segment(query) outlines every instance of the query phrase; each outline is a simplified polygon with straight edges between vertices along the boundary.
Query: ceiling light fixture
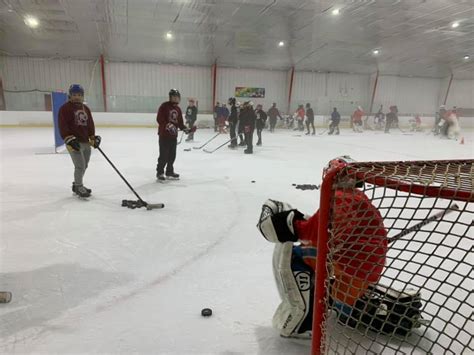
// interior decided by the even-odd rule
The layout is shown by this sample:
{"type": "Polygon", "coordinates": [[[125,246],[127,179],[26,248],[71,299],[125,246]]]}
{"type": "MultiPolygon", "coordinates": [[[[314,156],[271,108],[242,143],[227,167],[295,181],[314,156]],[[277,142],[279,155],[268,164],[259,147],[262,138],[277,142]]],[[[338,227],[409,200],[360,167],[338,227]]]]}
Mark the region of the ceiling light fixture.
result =
{"type": "Polygon", "coordinates": [[[375,55],[377,55],[381,52],[380,51],[379,49],[375,49],[371,52],[375,55]]]}
{"type": "Polygon", "coordinates": [[[470,58],[470,56],[469,55],[465,55],[463,58],[465,59],[463,60],[469,60],[470,58]]]}
{"type": "Polygon", "coordinates": [[[332,15],[335,15],[336,16],[340,14],[340,9],[338,8],[336,8],[332,10],[332,15]]]}
{"type": "Polygon", "coordinates": [[[453,22],[451,25],[452,28],[456,28],[459,27],[460,23],[459,25],[459,22],[455,21],[457,22],[453,22]]]}
{"type": "Polygon", "coordinates": [[[278,44],[279,47],[283,47],[285,44],[285,42],[284,41],[280,41],[278,44]]]}
{"type": "Polygon", "coordinates": [[[172,32],[171,31],[167,31],[169,32],[166,32],[165,37],[166,39],[170,40],[174,39],[172,38],[174,37],[172,32]]]}
{"type": "Polygon", "coordinates": [[[35,28],[39,26],[39,21],[36,17],[30,16],[26,16],[24,20],[24,21],[27,26],[31,28],[35,28]]]}

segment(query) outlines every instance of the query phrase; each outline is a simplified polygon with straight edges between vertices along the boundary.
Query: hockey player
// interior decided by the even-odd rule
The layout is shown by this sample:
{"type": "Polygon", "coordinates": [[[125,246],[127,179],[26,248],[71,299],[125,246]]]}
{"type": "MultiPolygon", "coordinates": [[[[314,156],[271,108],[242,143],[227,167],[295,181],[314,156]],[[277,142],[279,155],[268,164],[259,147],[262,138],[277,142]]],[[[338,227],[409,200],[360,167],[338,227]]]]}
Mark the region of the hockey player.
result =
{"type": "Polygon", "coordinates": [[[422,131],[421,126],[421,118],[419,114],[418,113],[415,117],[409,120],[410,126],[410,131],[413,132],[418,132],[422,131]]]}
{"type": "Polygon", "coordinates": [[[364,112],[361,106],[358,106],[356,110],[354,112],[352,116],[353,128],[354,131],[359,133],[363,132],[363,128],[362,127],[363,125],[362,118],[364,114],[364,112]]]}
{"type": "Polygon", "coordinates": [[[312,135],[315,135],[314,116],[314,112],[312,108],[310,103],[307,103],[306,106],[306,116],[307,118],[306,123],[307,131],[306,135],[309,135],[310,133],[310,125],[312,128],[312,135]]]}
{"type": "Polygon", "coordinates": [[[228,103],[230,106],[230,114],[228,119],[229,125],[229,129],[231,142],[230,143],[229,148],[233,148],[237,147],[237,135],[236,131],[237,131],[238,120],[240,113],[240,109],[237,105],[236,98],[232,97],[228,99],[228,103]]]}
{"type": "Polygon", "coordinates": [[[460,131],[458,116],[456,107],[453,107],[453,109],[447,112],[446,116],[445,117],[445,121],[447,125],[446,136],[447,134],[448,139],[455,139],[455,140],[459,137],[460,131]]]}
{"type": "Polygon", "coordinates": [[[398,127],[398,111],[397,106],[393,105],[389,107],[390,112],[388,114],[387,112],[386,118],[385,133],[389,133],[391,127],[395,125],[398,127]]]}
{"type": "Polygon", "coordinates": [[[219,133],[227,133],[226,130],[226,122],[228,119],[229,115],[229,111],[224,103],[223,103],[221,107],[218,109],[217,114],[218,118],[217,119],[218,125],[218,129],[219,133]]]}
{"type": "Polygon", "coordinates": [[[255,127],[256,119],[256,115],[253,106],[253,102],[245,102],[241,111],[240,116],[240,124],[245,135],[245,143],[248,147],[244,151],[245,154],[253,154],[253,134],[255,127]]]}
{"type": "MultiPolygon", "coordinates": [[[[239,143],[238,145],[242,147],[246,146],[247,144],[245,141],[244,123],[240,120],[242,120],[242,116],[243,106],[239,113],[238,120],[237,128],[239,139],[239,143]]],[[[238,101],[236,106],[240,108],[240,104],[238,101]]],[[[247,104],[249,103],[247,102],[246,102],[247,104]]]]}
{"type": "MultiPolygon", "coordinates": [[[[440,135],[443,130],[443,126],[446,122],[444,120],[447,114],[447,111],[445,105],[441,105],[438,112],[435,115],[435,125],[433,129],[434,136],[435,135],[440,135]]],[[[446,126],[446,130],[447,132],[447,128],[446,126]]]]}
{"type": "Polygon", "coordinates": [[[274,132],[277,121],[277,117],[279,117],[281,120],[282,118],[279,111],[276,107],[276,103],[273,103],[271,108],[268,110],[267,114],[269,118],[270,124],[270,132],[274,132]]]}
{"type": "Polygon", "coordinates": [[[190,131],[190,132],[186,140],[187,142],[192,141],[193,141],[194,137],[194,132],[192,132],[194,126],[197,119],[198,109],[195,100],[191,98],[191,99],[188,100],[188,106],[186,110],[185,118],[186,122],[190,131]]]}
{"type": "MultiPolygon", "coordinates": [[[[335,188],[332,223],[331,228],[336,251],[332,258],[331,272],[330,302],[337,311],[340,321],[347,320],[351,314],[357,301],[363,298],[367,290],[378,282],[385,264],[387,249],[387,233],[380,213],[360,188],[364,185],[349,177],[345,181],[341,181],[335,188]]],[[[312,328],[312,311],[314,287],[314,275],[319,272],[316,268],[316,246],[311,244],[314,240],[312,236],[317,235],[319,227],[319,210],[310,218],[286,203],[268,199],[263,206],[259,222],[257,226],[265,239],[276,244],[273,256],[273,270],[282,302],[277,309],[273,318],[273,324],[283,337],[310,337],[312,328]],[[302,244],[294,245],[297,241],[302,244]]],[[[344,167],[353,160],[349,157],[345,156],[331,160],[323,173],[323,178],[332,169],[344,167]]]]}
{"type": "Polygon", "coordinates": [[[377,130],[382,130],[385,125],[385,116],[383,112],[383,105],[380,105],[380,107],[374,118],[374,120],[375,126],[377,130]]]}
{"type": "Polygon", "coordinates": [[[295,128],[295,130],[304,131],[304,130],[305,110],[303,105],[299,105],[298,108],[295,113],[294,116],[296,118],[297,122],[297,128],[295,128]]]}
{"type": "Polygon", "coordinates": [[[91,196],[91,190],[87,188],[83,185],[83,178],[89,163],[91,152],[91,147],[98,148],[101,142],[101,137],[96,135],[94,121],[90,109],[83,103],[84,99],[84,90],[82,86],[78,84],[73,84],[69,87],[68,96],[68,101],[60,108],[58,121],[60,134],[65,143],[74,165],[74,181],[72,184],[72,192],[81,197],[85,198],[91,196]]]}
{"type": "Polygon", "coordinates": [[[217,132],[218,130],[218,111],[220,107],[220,103],[218,102],[216,102],[216,104],[213,110],[214,126],[214,132],[217,132]]]}
{"type": "Polygon", "coordinates": [[[334,133],[337,135],[339,135],[340,134],[339,125],[341,118],[341,117],[335,106],[333,109],[333,111],[331,114],[331,121],[328,134],[331,135],[334,133]]]}
{"type": "Polygon", "coordinates": [[[265,127],[266,122],[267,118],[267,115],[263,109],[261,104],[258,104],[256,108],[255,115],[256,113],[256,125],[258,140],[256,145],[259,146],[263,145],[262,144],[262,132],[265,127]]]}
{"type": "Polygon", "coordinates": [[[174,163],[176,156],[178,129],[182,130],[186,133],[191,132],[184,124],[181,110],[179,106],[181,97],[180,92],[176,89],[171,89],[169,92],[169,101],[163,102],[159,108],[157,115],[159,142],[159,154],[156,177],[161,182],[167,179],[179,179],[179,175],[174,170],[174,163]],[[166,169],[166,177],[165,174],[165,167],[166,169]]]}

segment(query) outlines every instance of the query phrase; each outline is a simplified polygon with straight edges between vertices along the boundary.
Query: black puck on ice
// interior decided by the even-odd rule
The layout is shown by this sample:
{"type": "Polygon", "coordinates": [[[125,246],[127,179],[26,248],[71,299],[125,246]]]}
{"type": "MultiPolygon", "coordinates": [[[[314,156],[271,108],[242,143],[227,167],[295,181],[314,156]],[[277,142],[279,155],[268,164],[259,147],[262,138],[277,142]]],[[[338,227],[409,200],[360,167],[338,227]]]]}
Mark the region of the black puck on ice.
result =
{"type": "Polygon", "coordinates": [[[204,317],[210,317],[212,314],[212,310],[209,308],[205,308],[201,310],[201,315],[204,317]]]}
{"type": "Polygon", "coordinates": [[[255,180],[252,180],[251,183],[255,183],[255,180]]]}

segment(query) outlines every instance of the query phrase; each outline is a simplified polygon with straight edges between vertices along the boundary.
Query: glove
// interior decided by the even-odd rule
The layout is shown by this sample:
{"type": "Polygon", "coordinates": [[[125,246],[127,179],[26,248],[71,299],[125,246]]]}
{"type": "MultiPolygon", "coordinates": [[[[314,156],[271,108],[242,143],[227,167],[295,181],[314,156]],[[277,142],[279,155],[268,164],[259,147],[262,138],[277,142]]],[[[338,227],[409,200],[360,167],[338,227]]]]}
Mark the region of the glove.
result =
{"type": "Polygon", "coordinates": [[[69,151],[80,151],[80,144],[78,140],[75,136],[69,136],[65,138],[64,141],[67,146],[69,151]]]}
{"type": "Polygon", "coordinates": [[[191,133],[191,130],[188,128],[184,128],[183,131],[186,135],[187,134],[191,133]]]}
{"type": "Polygon", "coordinates": [[[297,220],[305,220],[304,215],[296,209],[292,209],[290,205],[282,202],[271,200],[267,200],[262,207],[262,211],[259,222],[257,226],[264,238],[271,242],[275,243],[296,242],[299,238],[296,234],[294,223],[297,220]]]}
{"type": "Polygon", "coordinates": [[[100,145],[101,141],[101,137],[96,135],[97,136],[90,136],[89,139],[89,143],[93,148],[97,149],[100,145]]]}

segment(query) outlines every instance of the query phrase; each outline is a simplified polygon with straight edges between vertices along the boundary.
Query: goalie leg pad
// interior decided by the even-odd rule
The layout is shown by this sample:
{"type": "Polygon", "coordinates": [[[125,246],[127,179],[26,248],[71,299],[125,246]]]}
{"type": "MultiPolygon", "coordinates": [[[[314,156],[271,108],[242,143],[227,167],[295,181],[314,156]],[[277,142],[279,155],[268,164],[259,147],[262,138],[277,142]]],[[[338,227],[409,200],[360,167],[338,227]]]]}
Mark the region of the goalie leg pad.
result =
{"type": "Polygon", "coordinates": [[[309,266],[307,266],[298,255],[293,253],[293,249],[299,248],[290,243],[276,244],[273,256],[273,270],[278,290],[282,301],[277,309],[273,318],[273,326],[279,330],[281,336],[287,337],[311,338],[313,295],[314,290],[313,281],[314,274],[309,266]]]}

